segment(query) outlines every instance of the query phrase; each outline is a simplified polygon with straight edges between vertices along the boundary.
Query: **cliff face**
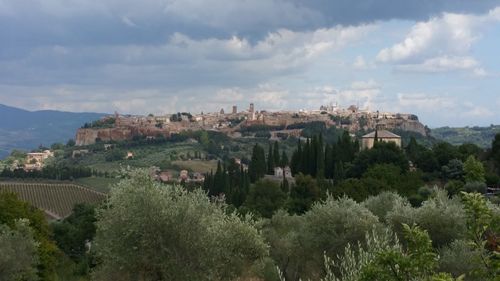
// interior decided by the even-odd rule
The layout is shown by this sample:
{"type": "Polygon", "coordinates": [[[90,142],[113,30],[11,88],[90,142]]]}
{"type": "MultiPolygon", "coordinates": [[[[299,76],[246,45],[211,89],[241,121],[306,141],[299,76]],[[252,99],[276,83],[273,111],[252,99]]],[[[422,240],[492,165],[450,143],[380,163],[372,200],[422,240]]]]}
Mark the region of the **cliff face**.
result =
{"type": "Polygon", "coordinates": [[[383,126],[384,128],[389,130],[394,129],[398,129],[406,131],[415,132],[420,134],[424,136],[427,136],[427,132],[424,125],[418,121],[417,120],[413,120],[391,119],[387,119],[380,122],[379,121],[379,125],[383,126]]]}
{"type": "Polygon", "coordinates": [[[98,139],[104,142],[114,141],[118,141],[131,140],[135,136],[148,136],[155,137],[160,134],[168,138],[169,134],[168,131],[155,128],[143,127],[141,128],[135,127],[133,128],[104,128],[100,129],[90,128],[86,128],[78,129],[75,142],[77,146],[83,146],[88,145],[95,144],[98,139]]]}

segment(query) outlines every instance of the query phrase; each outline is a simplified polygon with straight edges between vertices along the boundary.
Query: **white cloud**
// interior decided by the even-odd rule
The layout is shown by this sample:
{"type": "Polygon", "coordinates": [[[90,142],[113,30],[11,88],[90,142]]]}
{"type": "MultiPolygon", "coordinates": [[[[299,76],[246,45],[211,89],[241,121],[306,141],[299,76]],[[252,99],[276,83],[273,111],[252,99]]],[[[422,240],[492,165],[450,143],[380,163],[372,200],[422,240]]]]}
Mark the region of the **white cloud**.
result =
{"type": "Polygon", "coordinates": [[[356,57],[352,65],[353,68],[359,70],[366,70],[373,69],[375,68],[375,64],[371,62],[367,62],[362,55],[360,55],[356,57]]]}
{"type": "Polygon", "coordinates": [[[122,16],[122,22],[128,26],[133,27],[137,27],[137,24],[128,17],[126,16],[122,16]]]}
{"type": "Polygon", "coordinates": [[[330,86],[317,87],[300,95],[299,103],[311,108],[317,108],[321,105],[331,104],[337,104],[344,107],[347,107],[351,105],[358,105],[364,109],[376,109],[379,103],[378,100],[380,97],[381,87],[377,82],[372,79],[365,81],[353,81],[349,86],[341,88],[337,88],[330,86]]]}
{"type": "Polygon", "coordinates": [[[422,93],[398,93],[397,96],[397,106],[406,110],[405,111],[418,109],[420,111],[431,112],[447,110],[452,110],[457,107],[457,103],[455,99],[448,96],[442,96],[430,95],[422,93]]]}
{"type": "Polygon", "coordinates": [[[469,69],[470,71],[477,72],[481,69],[478,62],[469,55],[471,48],[474,44],[481,36],[481,31],[489,25],[500,21],[500,7],[481,15],[444,13],[441,17],[433,18],[425,22],[419,22],[414,25],[403,41],[392,46],[381,50],[376,57],[377,61],[385,63],[393,63],[401,65],[398,69],[405,71],[438,72],[469,69]]]}
{"type": "Polygon", "coordinates": [[[419,64],[403,64],[396,66],[397,70],[412,72],[446,72],[458,70],[471,70],[481,72],[480,70],[478,61],[471,57],[458,57],[442,56],[428,59],[423,62],[419,64]]]}

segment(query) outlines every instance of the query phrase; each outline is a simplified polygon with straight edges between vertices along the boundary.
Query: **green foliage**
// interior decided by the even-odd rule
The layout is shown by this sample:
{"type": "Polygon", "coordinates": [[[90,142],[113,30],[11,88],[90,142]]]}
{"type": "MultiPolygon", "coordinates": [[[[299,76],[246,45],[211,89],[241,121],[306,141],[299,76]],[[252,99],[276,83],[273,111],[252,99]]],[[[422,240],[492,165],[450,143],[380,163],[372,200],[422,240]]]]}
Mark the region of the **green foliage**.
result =
{"type": "Polygon", "coordinates": [[[286,199],[286,194],[282,190],[280,186],[277,182],[270,180],[263,179],[265,180],[260,180],[250,187],[250,191],[244,204],[245,207],[254,212],[264,217],[270,218],[276,210],[284,207],[286,199]]]}
{"type": "Polygon", "coordinates": [[[445,186],[445,189],[450,196],[453,196],[458,194],[462,191],[464,190],[464,184],[462,181],[458,180],[451,180],[447,182],[445,186]]]}
{"type": "Polygon", "coordinates": [[[386,215],[393,210],[395,206],[409,205],[408,200],[402,197],[396,193],[388,191],[384,191],[377,195],[367,198],[362,204],[364,206],[374,214],[378,217],[381,222],[385,222],[386,215]]]}
{"type": "Polygon", "coordinates": [[[267,247],[249,217],[241,218],[227,210],[227,206],[222,202],[213,202],[200,190],[189,192],[177,186],[167,186],[156,182],[150,178],[146,171],[132,172],[131,178],[118,183],[111,191],[108,205],[98,212],[97,232],[95,242],[96,253],[101,262],[93,276],[97,280],[227,280],[234,280],[251,264],[267,255],[267,247]]]}
{"type": "Polygon", "coordinates": [[[324,202],[316,203],[304,216],[305,223],[304,238],[305,247],[311,252],[311,261],[314,262],[318,269],[323,268],[323,263],[322,258],[324,253],[330,257],[334,257],[340,254],[348,244],[354,244],[364,239],[366,233],[381,226],[377,218],[367,209],[353,200],[345,197],[337,200],[329,196],[324,202]]]}
{"type": "Polygon", "coordinates": [[[402,251],[398,249],[392,249],[380,251],[370,263],[365,267],[361,271],[360,281],[374,281],[378,280],[382,281],[417,280],[428,278],[433,275],[437,260],[437,255],[433,252],[432,243],[426,231],[421,229],[417,226],[413,226],[403,225],[404,236],[408,244],[406,251],[402,251]]]}
{"type": "Polygon", "coordinates": [[[325,260],[326,276],[320,280],[322,281],[359,281],[361,277],[362,272],[361,270],[367,266],[376,258],[378,254],[384,251],[402,251],[397,239],[390,231],[384,231],[380,233],[377,231],[372,230],[371,232],[366,232],[365,241],[354,244],[348,244],[345,248],[343,253],[335,258],[330,258],[325,255],[325,260]]]}
{"type": "Polygon", "coordinates": [[[415,218],[416,222],[419,226],[427,231],[431,238],[435,247],[439,248],[443,246],[448,245],[455,240],[464,238],[466,234],[466,221],[465,214],[462,203],[456,198],[450,199],[444,190],[436,190],[430,199],[424,202],[420,208],[415,209],[415,218]]]}
{"type": "Polygon", "coordinates": [[[253,146],[251,161],[248,169],[250,180],[253,183],[260,179],[261,178],[265,175],[267,170],[266,163],[266,159],[264,150],[260,145],[256,144],[255,144],[254,148],[253,146]]]}
{"type": "Polygon", "coordinates": [[[435,144],[432,149],[435,156],[440,166],[443,166],[450,162],[451,160],[456,159],[460,159],[461,155],[457,147],[454,146],[449,143],[445,142],[441,142],[436,144],[435,144]]]}
{"type": "Polygon", "coordinates": [[[465,162],[463,166],[464,174],[464,178],[466,182],[466,183],[473,182],[485,182],[485,170],[483,165],[481,161],[477,160],[474,155],[470,155],[465,162]]]}
{"type": "Polygon", "coordinates": [[[81,127],[84,128],[111,128],[115,126],[116,120],[114,117],[107,117],[102,119],[94,121],[90,123],[86,123],[81,127]]]}
{"type": "Polygon", "coordinates": [[[116,148],[108,151],[105,155],[105,160],[108,162],[110,162],[122,160],[125,158],[126,154],[123,150],[117,149],[116,148]]]}
{"type": "Polygon", "coordinates": [[[37,270],[38,277],[42,280],[52,280],[54,276],[54,272],[56,263],[56,256],[58,252],[57,248],[50,239],[51,233],[44,215],[41,211],[31,206],[26,202],[18,200],[16,195],[12,193],[0,192],[0,224],[4,224],[13,229],[15,229],[16,222],[20,219],[28,219],[30,228],[33,230],[33,236],[38,245],[37,252],[39,259],[37,270]]]}
{"type": "Polygon", "coordinates": [[[81,260],[85,255],[85,245],[86,241],[91,241],[95,235],[96,230],[95,225],[96,218],[95,217],[95,210],[93,206],[84,204],[77,204],[73,209],[73,213],[68,217],[62,221],[56,222],[52,225],[54,239],[58,247],[69,257],[76,261],[81,260]]]}
{"type": "Polygon", "coordinates": [[[484,271],[484,266],[481,261],[481,252],[472,248],[470,244],[464,240],[457,240],[452,242],[449,246],[443,247],[440,251],[439,270],[442,272],[447,272],[452,274],[452,276],[457,277],[464,275],[466,281],[486,280],[476,274],[476,271],[484,271]]]}
{"type": "Polygon", "coordinates": [[[287,203],[287,209],[292,213],[298,214],[302,214],[309,210],[314,202],[320,199],[321,195],[319,188],[315,179],[314,179],[309,175],[298,174],[295,178],[295,184],[291,186],[290,192],[289,199],[287,203]]]}
{"type": "Polygon", "coordinates": [[[486,203],[487,201],[484,196],[478,193],[468,193],[462,192],[462,198],[467,218],[467,237],[472,249],[479,251],[481,260],[485,267],[484,272],[475,272],[478,274],[492,280],[500,275],[500,251],[497,238],[500,232],[500,228],[498,222],[500,218],[500,212],[496,211],[486,203]]]}
{"type": "Polygon", "coordinates": [[[455,158],[450,160],[449,161],[446,165],[442,166],[442,170],[441,168],[443,178],[447,180],[458,180],[462,179],[464,170],[463,167],[463,162],[460,160],[455,158]]]}
{"type": "Polygon", "coordinates": [[[408,171],[408,160],[406,156],[403,151],[392,142],[377,142],[372,149],[361,151],[354,161],[353,166],[349,172],[350,175],[354,177],[359,177],[368,170],[368,168],[374,165],[379,164],[391,164],[395,165],[400,168],[402,172],[408,171]]]}
{"type": "Polygon", "coordinates": [[[303,216],[290,215],[283,210],[280,210],[275,213],[271,219],[263,221],[262,228],[262,235],[270,246],[270,255],[286,279],[287,280],[296,280],[301,276],[305,274],[308,267],[309,259],[307,253],[304,248],[303,241],[304,224],[305,222],[303,216]]]}
{"type": "Polygon", "coordinates": [[[493,125],[488,127],[476,127],[478,126],[470,127],[457,128],[447,127],[437,128],[432,130],[431,134],[438,139],[448,142],[454,145],[459,145],[465,143],[472,143],[480,147],[485,148],[490,146],[491,142],[500,131],[500,126],[496,125],[497,126],[493,125]]]}
{"type": "Polygon", "coordinates": [[[498,173],[500,174],[500,133],[497,133],[494,138],[491,145],[491,150],[490,157],[493,161],[496,167],[498,173]]]}
{"type": "Polygon", "coordinates": [[[39,260],[37,251],[39,244],[35,241],[32,229],[29,226],[29,220],[25,219],[19,219],[14,222],[14,226],[11,228],[5,224],[0,224],[0,280],[8,281],[27,280],[25,281],[38,280],[37,271],[37,267],[39,260]]]}

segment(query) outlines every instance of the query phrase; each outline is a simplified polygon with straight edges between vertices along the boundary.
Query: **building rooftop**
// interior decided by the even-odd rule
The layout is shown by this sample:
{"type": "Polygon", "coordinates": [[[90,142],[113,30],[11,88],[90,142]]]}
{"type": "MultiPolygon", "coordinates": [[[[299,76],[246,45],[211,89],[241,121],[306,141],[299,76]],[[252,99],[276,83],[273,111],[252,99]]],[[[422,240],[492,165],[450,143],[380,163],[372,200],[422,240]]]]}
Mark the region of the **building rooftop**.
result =
{"type": "MultiPolygon", "coordinates": [[[[378,138],[401,138],[401,137],[389,131],[385,130],[378,130],[377,135],[378,138]]],[[[376,132],[374,131],[372,132],[367,134],[361,137],[364,138],[375,138],[375,136],[376,132]]]]}

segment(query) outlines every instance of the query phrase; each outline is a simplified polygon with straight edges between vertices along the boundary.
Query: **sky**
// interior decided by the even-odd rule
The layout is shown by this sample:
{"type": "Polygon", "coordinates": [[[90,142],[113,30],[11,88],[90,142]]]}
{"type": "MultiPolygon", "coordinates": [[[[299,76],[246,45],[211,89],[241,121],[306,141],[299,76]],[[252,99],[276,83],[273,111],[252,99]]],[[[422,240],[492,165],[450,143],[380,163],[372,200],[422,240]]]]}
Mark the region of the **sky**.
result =
{"type": "Polygon", "coordinates": [[[50,109],[80,112],[115,112],[134,114],[163,114],[184,111],[195,113],[228,110],[235,104],[242,111],[253,101],[257,110],[284,110],[317,109],[322,105],[335,104],[344,107],[355,104],[364,109],[417,114],[422,122],[430,127],[500,124],[500,28],[500,0],[203,0],[0,0],[0,103],[31,110],[50,109]]]}

